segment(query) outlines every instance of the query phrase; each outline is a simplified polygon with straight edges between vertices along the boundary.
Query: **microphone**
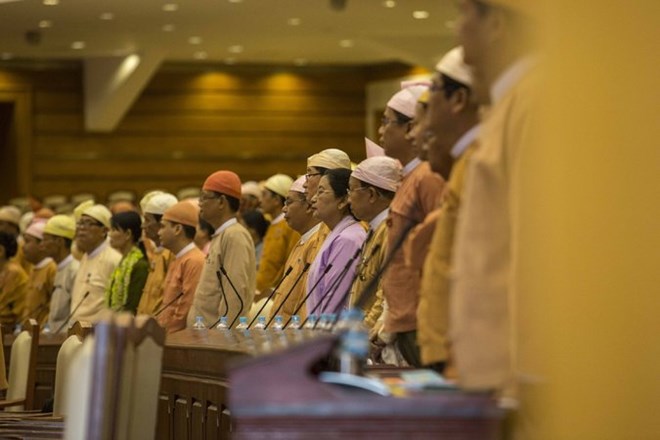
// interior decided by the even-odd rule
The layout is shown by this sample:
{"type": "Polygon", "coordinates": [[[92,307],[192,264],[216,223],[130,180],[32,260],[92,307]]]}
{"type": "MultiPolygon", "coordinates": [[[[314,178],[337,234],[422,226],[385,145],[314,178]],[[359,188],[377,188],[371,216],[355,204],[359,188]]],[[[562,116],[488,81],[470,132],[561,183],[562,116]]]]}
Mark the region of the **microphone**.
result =
{"type": "Polygon", "coordinates": [[[247,329],[251,328],[251,327],[254,322],[264,309],[268,303],[274,296],[277,290],[294,268],[290,265],[279,282],[277,284],[271,293],[258,311],[248,325],[247,329]]]}
{"type": "MultiPolygon", "coordinates": [[[[301,273],[298,276],[280,304],[277,308],[274,313],[271,314],[271,318],[266,325],[266,329],[270,325],[272,321],[283,306],[303,276],[307,271],[312,263],[306,262],[301,273]]],[[[288,325],[288,320],[287,323],[288,325]]]]}
{"type": "MultiPolygon", "coordinates": [[[[244,305],[243,300],[238,291],[231,280],[223,264],[221,264],[220,269],[222,273],[226,278],[237,297],[240,303],[240,307],[239,311],[234,319],[229,326],[229,328],[232,328],[234,324],[241,314],[243,310],[244,305]]],[[[227,305],[227,314],[228,312],[228,303],[227,305]]]]}
{"type": "MultiPolygon", "coordinates": [[[[337,314],[340,308],[343,303],[351,293],[351,289],[356,280],[359,275],[359,270],[357,270],[350,285],[348,289],[342,297],[342,299],[333,310],[333,313],[337,314]]],[[[367,264],[365,263],[375,254],[376,254],[381,247],[381,243],[376,243],[370,253],[370,255],[368,259],[363,260],[363,264],[367,264]]],[[[376,278],[380,274],[376,273],[376,278]]]]}
{"type": "MultiPolygon", "coordinates": [[[[330,293],[334,293],[336,291],[348,272],[355,259],[359,256],[362,251],[362,246],[360,246],[353,255],[347,262],[343,268],[340,274],[329,287],[323,295],[318,303],[312,309],[306,318],[301,325],[302,326],[308,321],[309,316],[313,315],[316,311],[323,303],[326,298],[328,298],[328,303],[330,300],[330,293]]],[[[323,306],[320,311],[323,312],[324,308],[323,306]]]]}
{"type": "Polygon", "coordinates": [[[176,301],[184,295],[184,292],[180,292],[175,298],[170,301],[164,306],[154,314],[154,317],[158,317],[163,311],[169,307],[176,301]]]}
{"type": "MultiPolygon", "coordinates": [[[[314,285],[310,289],[309,291],[303,299],[299,306],[294,310],[294,312],[284,326],[285,328],[289,324],[293,316],[294,315],[298,314],[301,308],[305,305],[307,300],[311,294],[316,288],[320,283],[324,277],[329,271],[332,268],[333,264],[329,263],[326,267],[324,271],[314,285]]],[[[307,317],[301,325],[301,328],[307,320],[307,317]]]]}
{"type": "Polygon", "coordinates": [[[63,324],[60,325],[54,333],[56,334],[60,332],[68,323],[75,313],[85,300],[90,294],[90,291],[87,291],[83,296],[76,306],[67,317],[63,324]]]}
{"type": "Polygon", "coordinates": [[[222,276],[220,270],[216,270],[216,275],[218,279],[221,291],[222,298],[224,301],[226,310],[225,314],[220,314],[220,316],[217,321],[211,324],[208,328],[211,329],[215,327],[220,321],[222,317],[227,315],[228,309],[228,305],[225,293],[223,284],[222,283],[222,276]]]}

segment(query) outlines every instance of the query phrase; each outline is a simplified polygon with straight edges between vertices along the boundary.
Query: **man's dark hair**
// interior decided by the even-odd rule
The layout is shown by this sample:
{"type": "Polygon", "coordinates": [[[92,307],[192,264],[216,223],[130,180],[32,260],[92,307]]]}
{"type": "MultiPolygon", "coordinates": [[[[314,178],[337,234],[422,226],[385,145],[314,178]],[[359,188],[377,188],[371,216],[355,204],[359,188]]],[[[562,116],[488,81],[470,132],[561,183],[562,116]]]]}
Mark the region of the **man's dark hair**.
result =
{"type": "Polygon", "coordinates": [[[17,252],[18,247],[16,239],[12,234],[2,231],[0,231],[0,246],[4,247],[5,253],[5,258],[9,259],[15,256],[17,252]]]}
{"type": "MultiPolygon", "coordinates": [[[[183,224],[180,225],[183,227],[184,234],[187,239],[192,240],[193,240],[196,234],[196,228],[192,226],[183,224]]],[[[210,235],[212,235],[212,231],[210,235]]]]}
{"type": "Polygon", "coordinates": [[[443,73],[440,73],[443,82],[443,86],[442,88],[444,92],[445,98],[449,98],[457,91],[461,89],[465,89],[469,96],[470,88],[466,85],[448,76],[443,73]]]}
{"type": "Polygon", "coordinates": [[[266,189],[272,196],[277,198],[279,201],[281,206],[284,206],[285,202],[285,197],[282,196],[267,188],[266,189]]]}
{"type": "Polygon", "coordinates": [[[393,113],[394,113],[397,124],[402,125],[406,124],[411,122],[413,118],[407,116],[393,109],[392,108],[393,113]]]}
{"type": "Polygon", "coordinates": [[[259,210],[255,210],[243,214],[243,220],[246,225],[250,228],[255,230],[260,238],[263,239],[266,233],[269,226],[269,222],[265,219],[263,215],[259,210]]]}

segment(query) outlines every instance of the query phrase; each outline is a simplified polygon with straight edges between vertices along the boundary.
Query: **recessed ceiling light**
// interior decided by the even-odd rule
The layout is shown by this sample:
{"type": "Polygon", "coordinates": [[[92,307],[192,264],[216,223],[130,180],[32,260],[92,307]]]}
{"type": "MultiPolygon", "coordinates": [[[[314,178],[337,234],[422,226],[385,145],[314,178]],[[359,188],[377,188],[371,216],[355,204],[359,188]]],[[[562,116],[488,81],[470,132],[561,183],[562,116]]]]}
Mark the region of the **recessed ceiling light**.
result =
{"type": "Polygon", "coordinates": [[[457,21],[455,20],[447,20],[445,23],[445,27],[450,30],[452,30],[452,31],[457,29],[457,21]]]}
{"type": "Polygon", "coordinates": [[[199,51],[194,54],[194,58],[199,60],[206,59],[208,56],[207,52],[203,51],[199,51]]]}
{"type": "Polygon", "coordinates": [[[229,47],[228,50],[231,53],[242,53],[244,49],[243,46],[239,45],[233,45],[229,47]]]}
{"type": "Polygon", "coordinates": [[[174,3],[167,3],[162,6],[163,11],[168,12],[173,12],[178,10],[178,4],[174,3]]]}
{"type": "Polygon", "coordinates": [[[230,3],[241,3],[244,1],[242,0],[229,0],[230,3]]]}
{"type": "Polygon", "coordinates": [[[237,61],[237,59],[233,57],[229,57],[224,59],[225,64],[230,64],[228,65],[235,64],[237,61]]]}
{"type": "Polygon", "coordinates": [[[2,52],[4,53],[0,54],[0,59],[5,60],[9,60],[13,58],[14,56],[14,54],[9,52],[2,52]]]}
{"type": "Polygon", "coordinates": [[[418,11],[413,11],[413,13],[412,14],[415,19],[425,19],[429,18],[430,15],[428,11],[420,10],[416,10],[418,11]]]}
{"type": "Polygon", "coordinates": [[[167,25],[163,25],[162,30],[166,32],[171,32],[175,30],[175,26],[172,24],[165,24],[167,25]]]}
{"type": "Polygon", "coordinates": [[[59,0],[43,0],[43,4],[49,6],[55,6],[59,4],[59,0]]]}
{"type": "Polygon", "coordinates": [[[343,40],[342,39],[339,43],[340,46],[344,48],[350,48],[354,46],[354,44],[353,40],[347,39],[343,40]]]}
{"type": "Polygon", "coordinates": [[[46,28],[51,28],[53,23],[49,20],[41,20],[38,24],[39,28],[45,29],[46,28]]]}
{"type": "Polygon", "coordinates": [[[198,36],[193,36],[188,39],[189,44],[198,45],[202,43],[202,38],[198,36]]]}
{"type": "Polygon", "coordinates": [[[287,21],[288,25],[295,26],[297,26],[301,24],[301,19],[299,18],[295,18],[289,18],[287,21]]]}
{"type": "Polygon", "coordinates": [[[103,13],[98,17],[102,20],[113,20],[114,18],[114,14],[109,12],[104,12],[106,13],[103,13]]]}
{"type": "Polygon", "coordinates": [[[85,42],[83,41],[76,41],[71,44],[71,48],[75,50],[80,50],[85,48],[86,46],[85,42]]]}
{"type": "Polygon", "coordinates": [[[298,58],[294,60],[294,64],[298,66],[303,66],[308,64],[308,60],[303,58],[298,58]]]}
{"type": "Polygon", "coordinates": [[[387,0],[383,2],[383,6],[387,8],[392,8],[396,7],[396,1],[392,0],[387,0]]]}

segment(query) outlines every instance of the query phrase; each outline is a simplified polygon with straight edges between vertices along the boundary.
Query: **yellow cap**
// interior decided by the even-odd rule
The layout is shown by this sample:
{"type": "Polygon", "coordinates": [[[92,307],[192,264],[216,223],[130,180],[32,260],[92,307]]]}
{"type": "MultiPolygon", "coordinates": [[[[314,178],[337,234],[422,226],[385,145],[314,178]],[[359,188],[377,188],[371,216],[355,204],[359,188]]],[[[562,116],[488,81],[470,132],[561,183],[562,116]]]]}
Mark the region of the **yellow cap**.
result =
{"type": "Polygon", "coordinates": [[[74,209],[74,217],[76,221],[79,220],[85,210],[93,206],[94,205],[94,201],[92,200],[88,200],[81,203],[75,208],[74,209]]]}
{"type": "Polygon", "coordinates": [[[72,217],[64,215],[56,215],[47,220],[43,233],[49,234],[66,238],[70,239],[74,238],[76,226],[75,221],[72,217]]]}

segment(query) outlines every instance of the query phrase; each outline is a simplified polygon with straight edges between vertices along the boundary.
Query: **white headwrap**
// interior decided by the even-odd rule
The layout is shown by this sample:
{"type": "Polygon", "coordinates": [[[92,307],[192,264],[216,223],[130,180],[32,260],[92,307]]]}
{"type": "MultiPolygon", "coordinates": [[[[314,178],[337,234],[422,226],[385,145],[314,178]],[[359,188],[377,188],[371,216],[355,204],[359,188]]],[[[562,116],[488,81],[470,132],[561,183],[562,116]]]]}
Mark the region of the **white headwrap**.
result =
{"type": "Polygon", "coordinates": [[[356,179],[387,191],[396,192],[400,184],[402,177],[402,167],[399,161],[390,157],[384,156],[379,156],[366,159],[360,163],[351,175],[356,179]]]}

